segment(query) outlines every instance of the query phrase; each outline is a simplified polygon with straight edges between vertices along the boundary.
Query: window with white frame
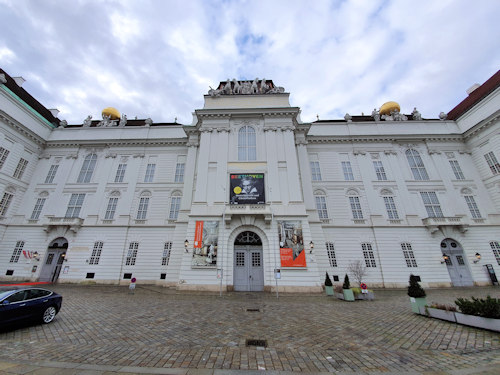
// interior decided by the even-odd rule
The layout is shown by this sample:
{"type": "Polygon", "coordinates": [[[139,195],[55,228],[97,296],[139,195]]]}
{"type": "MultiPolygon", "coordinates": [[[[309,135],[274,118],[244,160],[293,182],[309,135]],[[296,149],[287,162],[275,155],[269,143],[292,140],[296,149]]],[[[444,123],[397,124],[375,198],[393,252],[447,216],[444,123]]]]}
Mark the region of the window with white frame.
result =
{"type": "Polygon", "coordinates": [[[244,126],[239,129],[238,136],[238,161],[256,161],[256,136],[255,129],[250,126],[244,126]]]}
{"type": "Polygon", "coordinates": [[[13,194],[6,192],[5,192],[0,202],[0,217],[5,216],[12,200],[13,198],[13,194]]]}
{"type": "Polygon", "coordinates": [[[177,220],[181,202],[181,196],[172,196],[171,199],[170,207],[169,220],[177,220]]]}
{"type": "Polygon", "coordinates": [[[362,249],[366,267],[376,267],[376,263],[372,246],[370,243],[362,243],[362,249]]]}
{"type": "Polygon", "coordinates": [[[326,197],[323,193],[319,192],[316,192],[315,195],[316,208],[320,219],[328,219],[328,214],[326,197]]]}
{"type": "Polygon", "coordinates": [[[394,200],[395,199],[391,196],[385,196],[383,197],[389,220],[399,220],[399,217],[397,209],[394,200]]]}
{"type": "Polygon", "coordinates": [[[354,180],[354,177],[350,161],[343,161],[341,162],[344,175],[344,179],[347,180],[351,181],[354,180]]]}
{"type": "Polygon", "coordinates": [[[90,154],[85,157],[85,158],[81,169],[77,180],[78,183],[88,183],[92,180],[91,179],[96,163],[97,159],[97,155],[95,154],[90,154]]]}
{"type": "Polygon", "coordinates": [[[42,211],[44,205],[46,200],[46,198],[38,198],[33,210],[31,217],[31,220],[38,220],[42,211]]]}
{"type": "Polygon", "coordinates": [[[420,192],[422,199],[428,215],[428,217],[443,217],[443,213],[442,213],[439,201],[435,192],[420,192]]]}
{"type": "Polygon", "coordinates": [[[139,244],[138,242],[131,242],[129,245],[128,253],[127,254],[126,261],[125,265],[135,265],[137,257],[138,250],[139,244]]]}
{"type": "Polygon", "coordinates": [[[457,160],[449,160],[449,162],[454,173],[456,179],[459,180],[464,180],[465,178],[460,166],[457,160]]]}
{"type": "Polygon", "coordinates": [[[373,163],[376,174],[378,180],[387,180],[387,178],[384,167],[383,166],[382,161],[373,161],[373,163]]]}
{"type": "Polygon", "coordinates": [[[146,172],[144,180],[144,182],[153,182],[155,172],[156,164],[153,164],[151,163],[147,165],[146,172]]]}
{"type": "Polygon", "coordinates": [[[53,165],[51,165],[51,166],[45,180],[45,183],[52,183],[54,179],[58,169],[59,165],[55,164],[53,165]]]}
{"type": "Polygon", "coordinates": [[[113,220],[116,210],[118,199],[117,197],[110,197],[108,201],[108,205],[107,206],[104,220],[113,220]]]}
{"type": "Polygon", "coordinates": [[[25,242],[23,241],[17,241],[16,245],[11,257],[10,262],[11,263],[16,263],[19,261],[20,255],[23,249],[25,242]]]}
{"type": "Polygon", "coordinates": [[[161,265],[164,266],[168,266],[170,255],[172,247],[172,242],[169,241],[164,243],[164,247],[162,256],[161,265]]]}
{"type": "Polygon", "coordinates": [[[127,164],[121,163],[118,166],[117,171],[115,177],[115,181],[113,182],[123,182],[127,164]]]}
{"type": "Polygon", "coordinates": [[[499,266],[500,264],[500,243],[497,241],[491,241],[490,244],[492,251],[498,264],[499,266]]]}
{"type": "Polygon", "coordinates": [[[410,149],[406,151],[406,156],[412,172],[415,180],[430,180],[426,170],[423,162],[420,155],[417,150],[410,149]]]}
{"type": "Polygon", "coordinates": [[[417,267],[417,263],[410,243],[401,243],[401,246],[403,253],[407,266],[408,267],[417,267]]]}
{"type": "Polygon", "coordinates": [[[320,168],[319,161],[311,161],[310,164],[312,177],[312,181],[320,181],[322,180],[320,168]]]}
{"type": "Polygon", "coordinates": [[[359,197],[357,196],[350,196],[349,199],[351,209],[353,217],[353,219],[363,219],[363,214],[361,206],[359,197]]]}
{"type": "Polygon", "coordinates": [[[479,219],[481,218],[481,214],[475,201],[474,197],[471,195],[465,195],[464,197],[472,216],[475,219],[479,219]]]}
{"type": "Polygon", "coordinates": [[[145,220],[147,215],[148,208],[149,202],[149,197],[145,196],[140,197],[136,220],[145,220]]]}
{"type": "Polygon", "coordinates": [[[327,255],[328,255],[329,262],[331,267],[337,267],[337,263],[335,251],[333,242],[326,242],[327,255]]]}
{"type": "Polygon", "coordinates": [[[175,178],[174,182],[183,182],[184,178],[185,163],[177,163],[176,165],[175,178]]]}
{"type": "Polygon", "coordinates": [[[9,150],[6,149],[2,147],[0,147],[0,169],[2,168],[9,154],[9,150]]]}
{"type": "Polygon", "coordinates": [[[494,175],[499,174],[500,174],[500,164],[497,159],[494,153],[495,152],[490,152],[484,155],[484,156],[490,169],[494,175]]]}
{"type": "Polygon", "coordinates": [[[24,172],[28,163],[28,161],[22,158],[19,161],[17,166],[14,172],[13,177],[17,179],[21,179],[24,172]]]}
{"type": "Polygon", "coordinates": [[[101,241],[96,241],[94,244],[93,250],[91,254],[91,256],[89,262],[90,265],[98,265],[99,263],[100,258],[103,246],[103,242],[101,241]]]}
{"type": "Polygon", "coordinates": [[[86,194],[72,194],[70,198],[65,216],[67,218],[74,218],[79,217],[82,206],[84,201],[85,195],[86,194]]]}

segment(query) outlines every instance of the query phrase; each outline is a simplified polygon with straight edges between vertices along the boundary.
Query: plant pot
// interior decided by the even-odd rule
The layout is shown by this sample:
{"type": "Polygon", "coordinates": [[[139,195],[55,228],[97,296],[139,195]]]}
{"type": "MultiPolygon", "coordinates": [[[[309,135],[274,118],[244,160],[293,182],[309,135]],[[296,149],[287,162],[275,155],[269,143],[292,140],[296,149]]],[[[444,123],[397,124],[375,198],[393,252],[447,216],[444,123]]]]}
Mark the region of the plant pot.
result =
{"type": "Polygon", "coordinates": [[[337,297],[339,299],[343,300],[344,298],[344,294],[342,293],[335,293],[335,297],[337,297]]]}
{"type": "Polygon", "coordinates": [[[487,318],[471,315],[464,314],[457,312],[455,314],[457,323],[479,328],[490,330],[497,332],[500,332],[500,319],[487,318]]]}
{"type": "Polygon", "coordinates": [[[354,294],[352,290],[348,289],[343,289],[343,294],[345,302],[346,301],[355,301],[354,296],[354,294]]]}
{"type": "Polygon", "coordinates": [[[427,312],[430,317],[448,321],[452,322],[456,322],[455,312],[451,311],[448,311],[440,309],[435,308],[427,307],[427,312]]]}
{"type": "Polygon", "coordinates": [[[412,307],[412,311],[417,314],[422,314],[422,313],[419,308],[421,308],[419,307],[425,308],[426,302],[426,298],[424,297],[417,298],[413,297],[410,297],[411,307],[412,307]]]}
{"type": "Polygon", "coordinates": [[[333,296],[333,286],[326,286],[325,284],[325,291],[327,296],[333,296]]]}

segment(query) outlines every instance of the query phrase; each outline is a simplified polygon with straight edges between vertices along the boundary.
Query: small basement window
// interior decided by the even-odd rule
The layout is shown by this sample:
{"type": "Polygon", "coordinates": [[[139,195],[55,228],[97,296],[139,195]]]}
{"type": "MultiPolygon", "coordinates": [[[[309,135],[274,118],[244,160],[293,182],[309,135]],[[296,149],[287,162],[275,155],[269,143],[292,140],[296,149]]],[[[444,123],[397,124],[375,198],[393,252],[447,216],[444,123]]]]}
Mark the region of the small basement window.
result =
{"type": "Polygon", "coordinates": [[[161,280],[165,280],[166,278],[166,273],[161,273],[160,278],[161,280]]]}
{"type": "Polygon", "coordinates": [[[337,275],[333,275],[333,281],[337,281],[338,283],[339,279],[339,276],[337,275]]]}
{"type": "Polygon", "coordinates": [[[131,279],[132,277],[132,273],[124,273],[123,279],[131,279]]]}
{"type": "Polygon", "coordinates": [[[95,273],[87,273],[86,276],[87,279],[94,279],[95,273]]]}
{"type": "Polygon", "coordinates": [[[14,270],[7,270],[6,272],[6,276],[12,276],[14,272],[14,270]]]}

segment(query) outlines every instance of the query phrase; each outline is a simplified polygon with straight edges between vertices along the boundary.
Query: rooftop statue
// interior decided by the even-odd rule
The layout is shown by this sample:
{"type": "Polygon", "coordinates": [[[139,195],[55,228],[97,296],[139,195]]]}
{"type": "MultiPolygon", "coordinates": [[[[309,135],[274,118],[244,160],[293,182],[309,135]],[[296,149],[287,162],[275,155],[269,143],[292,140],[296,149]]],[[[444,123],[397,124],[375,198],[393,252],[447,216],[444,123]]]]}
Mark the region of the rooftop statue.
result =
{"type": "Polygon", "coordinates": [[[422,117],[420,113],[416,108],[415,106],[414,109],[412,113],[412,119],[414,120],[421,121],[422,119],[422,117]]]}
{"type": "Polygon", "coordinates": [[[239,81],[234,78],[232,80],[228,79],[224,82],[220,83],[217,89],[215,89],[209,86],[208,94],[212,97],[218,97],[222,95],[244,95],[267,94],[271,94],[284,93],[285,91],[283,87],[275,86],[272,82],[265,79],[260,80],[256,78],[252,80],[239,81]]]}
{"type": "Polygon", "coordinates": [[[83,126],[86,127],[90,127],[92,120],[92,116],[90,115],[88,115],[86,119],[83,122],[83,126]]]}

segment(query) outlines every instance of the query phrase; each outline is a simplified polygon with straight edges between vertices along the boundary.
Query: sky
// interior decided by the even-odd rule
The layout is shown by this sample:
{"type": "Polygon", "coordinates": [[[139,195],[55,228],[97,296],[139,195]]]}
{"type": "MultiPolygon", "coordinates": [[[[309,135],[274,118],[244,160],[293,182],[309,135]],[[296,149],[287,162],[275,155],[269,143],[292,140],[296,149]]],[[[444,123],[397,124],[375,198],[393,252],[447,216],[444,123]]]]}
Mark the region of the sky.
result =
{"type": "Polygon", "coordinates": [[[60,109],[59,118],[78,125],[89,115],[100,120],[102,109],[112,106],[130,118],[152,118],[154,122],[191,123],[193,110],[203,108],[204,95],[221,81],[235,78],[239,80],[259,78],[270,80],[290,93],[290,105],[301,108],[301,120],[306,121],[341,119],[347,113],[352,115],[369,114],[388,100],[399,102],[402,113],[411,113],[415,106],[425,118],[437,118],[440,112],[448,112],[467,96],[466,90],[475,83],[483,83],[500,68],[500,0],[343,0],[183,0],[99,1],[0,0],[0,67],[13,77],[20,76],[27,80],[22,86],[46,107],[60,109]]]}

